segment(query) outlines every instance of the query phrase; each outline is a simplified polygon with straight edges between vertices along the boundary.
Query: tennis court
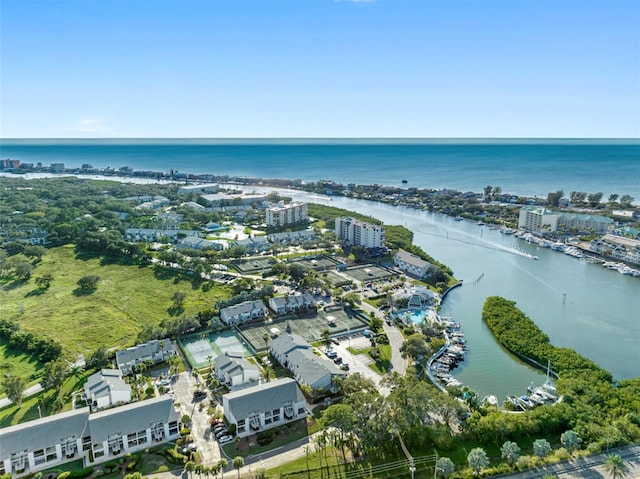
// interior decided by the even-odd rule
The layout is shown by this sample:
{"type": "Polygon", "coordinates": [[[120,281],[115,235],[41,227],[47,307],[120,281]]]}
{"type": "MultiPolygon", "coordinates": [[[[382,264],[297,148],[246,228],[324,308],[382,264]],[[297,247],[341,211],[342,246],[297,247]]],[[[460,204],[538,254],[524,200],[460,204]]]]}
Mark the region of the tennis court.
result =
{"type": "Polygon", "coordinates": [[[250,356],[254,354],[244,339],[238,336],[235,332],[228,331],[223,333],[206,335],[201,334],[183,338],[180,340],[184,354],[192,368],[197,369],[203,368],[209,366],[209,360],[213,361],[217,356],[229,352],[244,352],[245,356],[250,356]]]}
{"type": "Polygon", "coordinates": [[[272,267],[276,262],[275,258],[271,257],[262,257],[258,258],[254,258],[247,260],[238,260],[233,263],[234,267],[241,273],[248,274],[255,274],[270,271],[272,267]]]}
{"type": "Polygon", "coordinates": [[[364,265],[351,267],[346,269],[345,274],[362,283],[380,281],[397,277],[399,274],[375,264],[364,265]]]}
{"type": "Polygon", "coordinates": [[[268,349],[264,339],[265,333],[270,339],[286,332],[288,327],[293,333],[300,335],[309,342],[321,339],[324,331],[328,329],[332,336],[348,331],[364,329],[368,326],[369,318],[362,313],[354,311],[348,308],[333,308],[329,310],[315,312],[305,315],[299,315],[291,314],[270,323],[262,323],[258,325],[240,326],[241,333],[252,348],[259,352],[268,349]]]}
{"type": "Polygon", "coordinates": [[[324,255],[319,256],[311,257],[304,257],[296,258],[288,260],[288,264],[296,263],[302,266],[307,269],[313,269],[317,271],[324,271],[334,269],[340,262],[334,258],[324,255]]]}
{"type": "Polygon", "coordinates": [[[323,279],[329,282],[332,287],[337,287],[346,285],[352,283],[353,280],[345,278],[334,271],[329,271],[323,274],[323,279]]]}

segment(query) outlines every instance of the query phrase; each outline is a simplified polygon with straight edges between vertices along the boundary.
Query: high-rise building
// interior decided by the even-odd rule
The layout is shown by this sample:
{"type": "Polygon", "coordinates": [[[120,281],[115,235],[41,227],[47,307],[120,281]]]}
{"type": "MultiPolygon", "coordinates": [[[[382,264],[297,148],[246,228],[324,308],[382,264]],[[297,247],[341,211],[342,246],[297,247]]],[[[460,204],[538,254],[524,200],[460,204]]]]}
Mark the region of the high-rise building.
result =
{"type": "Polygon", "coordinates": [[[335,229],[336,237],[341,240],[346,246],[362,246],[366,248],[380,248],[384,246],[385,234],[385,229],[382,225],[377,225],[354,219],[350,217],[336,218],[335,229]]]}
{"type": "Polygon", "coordinates": [[[282,227],[291,224],[301,223],[308,220],[308,207],[307,203],[297,202],[293,202],[287,205],[280,201],[277,205],[266,209],[266,223],[268,227],[282,227]]]}

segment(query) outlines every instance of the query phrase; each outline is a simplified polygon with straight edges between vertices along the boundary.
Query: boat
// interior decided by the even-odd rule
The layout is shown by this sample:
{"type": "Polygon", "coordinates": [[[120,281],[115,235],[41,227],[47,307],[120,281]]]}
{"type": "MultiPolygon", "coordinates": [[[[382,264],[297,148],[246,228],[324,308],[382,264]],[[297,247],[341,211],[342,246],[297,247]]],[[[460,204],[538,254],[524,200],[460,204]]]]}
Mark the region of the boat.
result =
{"type": "Polygon", "coordinates": [[[404,184],[408,183],[408,180],[404,179],[400,182],[402,182],[404,184]]]}
{"type": "Polygon", "coordinates": [[[487,405],[489,406],[498,407],[498,400],[496,396],[494,395],[489,395],[485,396],[482,402],[482,403],[487,405]]]}
{"type": "Polygon", "coordinates": [[[535,407],[535,403],[526,395],[522,395],[516,398],[518,402],[522,407],[527,409],[531,409],[535,407]]]}
{"type": "Polygon", "coordinates": [[[456,216],[455,218],[454,216],[454,221],[461,221],[464,219],[460,216],[456,216]]]}

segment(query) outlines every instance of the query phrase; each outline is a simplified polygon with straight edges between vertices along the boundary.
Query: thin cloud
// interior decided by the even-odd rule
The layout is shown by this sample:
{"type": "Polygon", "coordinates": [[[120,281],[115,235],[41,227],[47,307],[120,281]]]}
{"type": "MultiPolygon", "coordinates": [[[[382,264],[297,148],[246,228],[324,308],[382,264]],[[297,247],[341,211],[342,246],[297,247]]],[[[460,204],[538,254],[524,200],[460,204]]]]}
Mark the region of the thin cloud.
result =
{"type": "Polygon", "coordinates": [[[67,130],[79,133],[100,134],[109,134],[113,133],[113,129],[105,123],[103,119],[97,118],[83,118],[78,121],[77,124],[69,128],[67,130]]]}

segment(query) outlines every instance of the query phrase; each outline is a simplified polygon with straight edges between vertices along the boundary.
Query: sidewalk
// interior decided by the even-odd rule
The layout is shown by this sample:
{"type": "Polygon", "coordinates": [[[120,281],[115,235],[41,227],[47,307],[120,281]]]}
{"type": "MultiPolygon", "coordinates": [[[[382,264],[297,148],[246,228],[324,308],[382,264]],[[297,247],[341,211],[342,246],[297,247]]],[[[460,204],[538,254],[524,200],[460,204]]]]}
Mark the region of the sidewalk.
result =
{"type": "MultiPolygon", "coordinates": [[[[23,398],[29,397],[43,390],[43,389],[40,383],[38,383],[26,389],[23,393],[23,398]]],[[[6,397],[0,399],[0,408],[8,407],[13,402],[6,397]]]]}

